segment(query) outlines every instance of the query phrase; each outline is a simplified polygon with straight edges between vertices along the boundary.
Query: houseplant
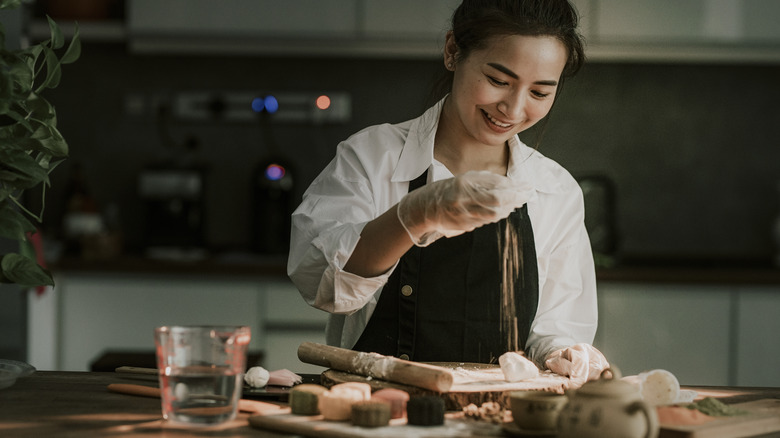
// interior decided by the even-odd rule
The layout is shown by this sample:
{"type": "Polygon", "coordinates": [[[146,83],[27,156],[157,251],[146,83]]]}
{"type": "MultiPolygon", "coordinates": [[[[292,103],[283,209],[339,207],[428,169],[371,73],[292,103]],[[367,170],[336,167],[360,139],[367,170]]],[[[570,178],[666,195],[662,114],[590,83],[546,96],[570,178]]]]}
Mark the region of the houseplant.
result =
{"type": "MultiPolygon", "coordinates": [[[[61,77],[61,65],[71,63],[78,59],[81,50],[77,25],[73,38],[67,46],[61,30],[51,18],[47,17],[50,30],[50,38],[41,42],[22,49],[6,49],[5,30],[0,22],[0,239],[18,242],[19,252],[0,253],[0,282],[27,286],[54,285],[51,273],[38,264],[28,236],[37,231],[34,222],[41,223],[46,189],[50,185],[49,173],[68,156],[68,145],[56,127],[57,119],[54,107],[40,94],[47,89],[57,87],[61,77]],[[23,203],[24,192],[34,190],[40,194],[42,208],[36,212],[28,210],[23,203]]],[[[0,0],[0,11],[20,7],[21,0],[0,0]]]]}

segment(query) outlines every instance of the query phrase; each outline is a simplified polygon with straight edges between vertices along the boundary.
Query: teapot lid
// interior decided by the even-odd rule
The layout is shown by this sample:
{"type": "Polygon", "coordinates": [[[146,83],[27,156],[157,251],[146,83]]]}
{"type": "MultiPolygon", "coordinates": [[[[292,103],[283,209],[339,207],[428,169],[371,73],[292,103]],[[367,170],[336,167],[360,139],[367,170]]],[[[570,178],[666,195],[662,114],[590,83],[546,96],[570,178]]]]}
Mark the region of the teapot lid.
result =
{"type": "Polygon", "coordinates": [[[620,380],[620,374],[617,369],[613,370],[610,367],[601,372],[600,379],[585,383],[581,388],[576,391],[578,394],[599,397],[623,397],[640,394],[638,388],[631,384],[620,380]]]}

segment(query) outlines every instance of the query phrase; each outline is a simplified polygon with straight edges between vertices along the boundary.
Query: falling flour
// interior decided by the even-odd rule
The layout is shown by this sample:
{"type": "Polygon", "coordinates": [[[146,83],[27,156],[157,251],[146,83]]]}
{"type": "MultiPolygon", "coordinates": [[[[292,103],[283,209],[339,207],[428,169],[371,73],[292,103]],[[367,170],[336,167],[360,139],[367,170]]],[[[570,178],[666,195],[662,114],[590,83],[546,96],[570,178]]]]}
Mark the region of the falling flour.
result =
{"type": "Polygon", "coordinates": [[[501,265],[501,282],[500,286],[501,298],[500,319],[501,335],[506,341],[506,351],[520,351],[517,315],[515,297],[515,282],[519,277],[522,282],[522,276],[518,275],[523,271],[522,251],[520,239],[516,227],[512,225],[511,221],[507,221],[504,226],[499,226],[497,233],[501,265]]]}

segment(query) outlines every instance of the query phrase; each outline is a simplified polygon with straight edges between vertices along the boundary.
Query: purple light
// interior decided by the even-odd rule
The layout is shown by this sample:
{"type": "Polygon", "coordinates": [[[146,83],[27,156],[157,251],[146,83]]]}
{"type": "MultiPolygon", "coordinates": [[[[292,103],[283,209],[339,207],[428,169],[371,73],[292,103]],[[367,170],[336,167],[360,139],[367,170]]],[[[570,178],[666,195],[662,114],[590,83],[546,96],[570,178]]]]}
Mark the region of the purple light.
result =
{"type": "Polygon", "coordinates": [[[277,164],[270,164],[265,170],[265,175],[266,179],[273,181],[277,181],[283,178],[286,172],[285,168],[277,164]]]}

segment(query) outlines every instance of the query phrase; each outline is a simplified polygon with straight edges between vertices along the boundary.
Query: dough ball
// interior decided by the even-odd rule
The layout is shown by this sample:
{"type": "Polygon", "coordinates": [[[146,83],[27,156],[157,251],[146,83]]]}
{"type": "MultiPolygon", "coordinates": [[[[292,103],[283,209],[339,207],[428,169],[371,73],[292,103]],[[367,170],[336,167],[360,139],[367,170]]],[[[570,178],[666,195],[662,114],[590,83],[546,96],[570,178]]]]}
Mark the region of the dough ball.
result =
{"type": "Polygon", "coordinates": [[[507,352],[499,357],[499,364],[505,378],[508,382],[515,382],[535,378],[539,375],[539,368],[531,361],[526,358],[522,355],[516,352],[507,352]]]}
{"type": "Polygon", "coordinates": [[[251,387],[256,388],[261,388],[266,386],[268,382],[270,377],[270,373],[265,369],[261,367],[251,367],[244,376],[245,383],[251,387]]]}

